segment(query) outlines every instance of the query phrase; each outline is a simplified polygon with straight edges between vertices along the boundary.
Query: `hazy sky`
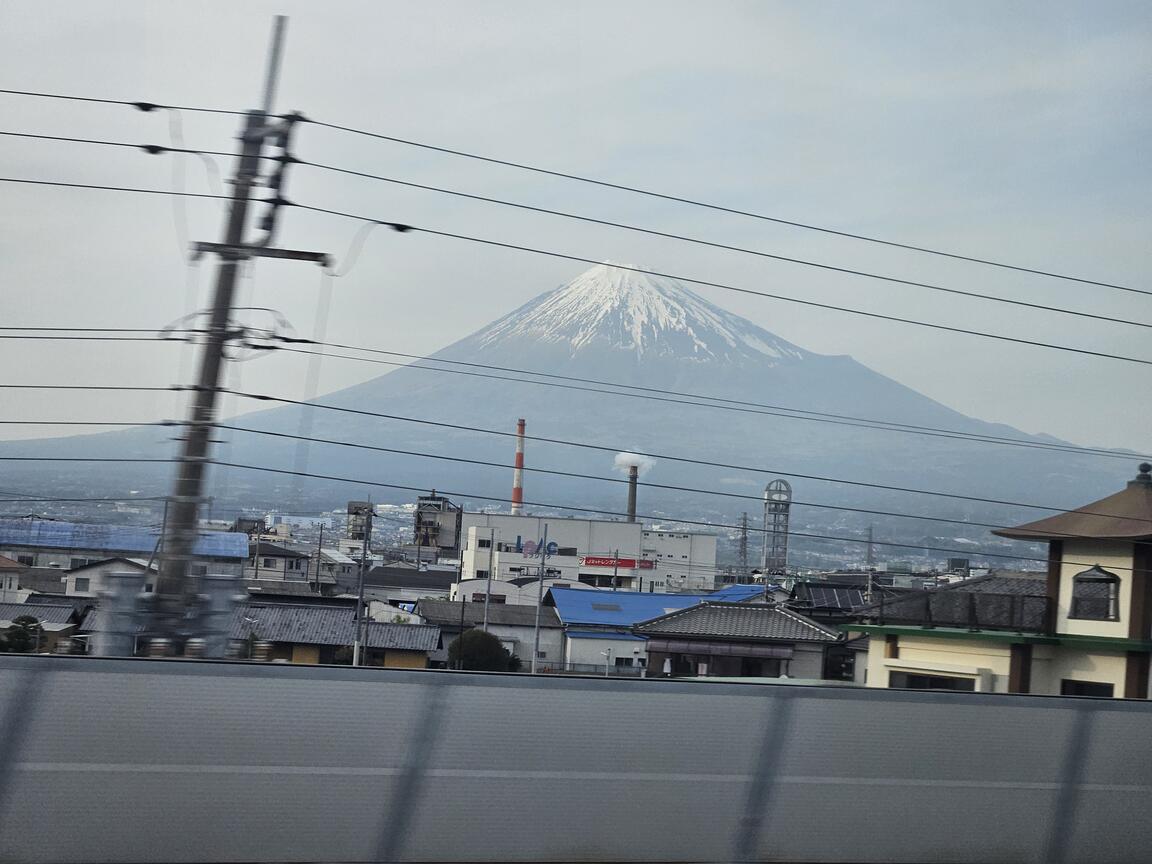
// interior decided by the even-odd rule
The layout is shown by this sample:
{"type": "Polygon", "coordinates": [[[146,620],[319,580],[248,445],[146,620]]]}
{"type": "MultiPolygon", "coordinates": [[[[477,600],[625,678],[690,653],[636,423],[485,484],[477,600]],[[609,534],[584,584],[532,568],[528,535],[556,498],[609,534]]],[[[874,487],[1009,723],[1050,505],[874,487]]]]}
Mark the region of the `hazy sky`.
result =
{"type": "MultiPolygon", "coordinates": [[[[319,119],[857,232],[1149,289],[1152,7],[1142,3],[1085,3],[453,2],[59,2],[0,1],[0,81],[8,88],[241,109],[256,106],[272,14],[291,15],[279,106],[319,119]]],[[[1088,444],[1149,449],[1148,367],[925,330],[709,289],[698,292],[806,349],[846,354],[963,412],[1088,444]]],[[[1151,359],[1150,331],[947,296],[300,168],[290,178],[289,197],[306,203],[801,297],[1151,359]]],[[[189,275],[180,250],[169,198],[0,184],[0,325],[160,327],[186,313],[189,275]]],[[[1152,322],[1152,298],[928,257],[553,179],[306,125],[296,149],[306,159],[959,288],[1152,322]]],[[[584,269],[576,264],[422,235],[375,233],[352,274],[336,282],[328,336],[337,341],[428,354],[584,269]]],[[[0,341],[0,379],[14,382],[167,385],[177,378],[182,349],[171,345],[5,341],[0,341]]],[[[165,188],[173,182],[173,156],[0,137],[4,176],[165,188]]],[[[168,117],[123,107],[0,96],[4,130],[167,144],[168,117]]],[[[2,393],[5,419],[148,420],[184,412],[171,395],[2,393]]],[[[242,288],[243,305],[276,307],[305,335],[313,332],[320,276],[313,265],[261,262],[242,288]]],[[[357,223],[291,210],[283,218],[280,245],[345,254],[357,223]]],[[[305,359],[275,355],[235,366],[242,385],[278,395],[303,395],[305,359]]],[[[181,118],[188,147],[233,149],[236,118],[186,113],[181,118]]],[[[323,368],[322,392],[375,376],[383,367],[329,359],[323,368]]],[[[220,202],[186,203],[191,239],[219,240],[220,202]]],[[[203,165],[191,158],[184,167],[190,191],[214,191],[203,165]]],[[[196,307],[206,302],[212,267],[198,275],[196,307]]],[[[4,426],[0,436],[25,438],[30,429],[4,426]]]]}

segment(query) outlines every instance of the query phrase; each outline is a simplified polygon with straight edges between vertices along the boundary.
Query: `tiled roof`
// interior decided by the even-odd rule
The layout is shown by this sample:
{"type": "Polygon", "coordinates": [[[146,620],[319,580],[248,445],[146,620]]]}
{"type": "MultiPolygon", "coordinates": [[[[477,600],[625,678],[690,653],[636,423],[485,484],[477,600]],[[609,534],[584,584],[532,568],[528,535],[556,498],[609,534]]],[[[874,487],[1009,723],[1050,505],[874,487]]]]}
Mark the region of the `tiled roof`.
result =
{"type": "MultiPolygon", "coordinates": [[[[356,617],[354,607],[261,603],[250,602],[238,607],[233,614],[231,633],[232,639],[245,639],[254,634],[257,639],[278,642],[324,645],[352,645],[356,617]]],[[[367,642],[370,647],[422,651],[435,650],[439,639],[439,627],[427,625],[409,625],[371,622],[367,642]]]]}
{"type": "Polygon", "coordinates": [[[22,564],[15,560],[0,554],[0,570],[23,570],[27,569],[27,565],[22,564]]]}
{"type": "Polygon", "coordinates": [[[423,571],[412,568],[404,568],[388,566],[371,568],[365,575],[365,585],[371,587],[405,588],[415,590],[425,590],[435,594],[448,594],[458,575],[452,571],[423,571]]]}
{"type": "MultiPolygon", "coordinates": [[[[467,602],[463,604],[452,601],[421,599],[416,604],[415,613],[433,624],[459,629],[461,614],[463,610],[465,625],[478,627],[484,620],[484,602],[467,602]]],[[[534,627],[536,619],[536,606],[489,603],[488,621],[494,625],[534,627]]],[[[562,626],[554,608],[543,606],[540,610],[540,627],[557,628],[562,626]]]]}
{"type": "MultiPolygon", "coordinates": [[[[37,547],[55,549],[102,551],[112,553],[149,555],[156,547],[160,530],[152,528],[104,524],[89,524],[41,519],[0,519],[0,547],[37,547]]],[[[211,531],[201,533],[194,546],[194,555],[213,558],[242,559],[248,556],[248,537],[244,533],[211,531]]]]}
{"type": "Polygon", "coordinates": [[[266,541],[261,541],[258,543],[250,543],[249,548],[249,556],[257,554],[262,557],[277,557],[295,559],[310,558],[309,554],[278,544],[266,541]]]}
{"type": "Polygon", "coordinates": [[[1128,482],[1125,489],[1079,508],[1019,526],[995,530],[991,533],[1005,537],[1027,540],[1085,538],[1136,540],[1152,538],[1152,474],[1147,464],[1141,464],[1136,478],[1128,482]]]}
{"type": "Polygon", "coordinates": [[[759,641],[806,641],[827,642],[838,641],[839,633],[823,626],[804,616],[780,606],[753,604],[705,602],[697,606],[668,614],[636,625],[634,629],[638,634],[651,636],[656,635],[696,636],[711,638],[759,641]]]}
{"type": "Polygon", "coordinates": [[[51,604],[15,603],[1,603],[0,608],[0,622],[10,622],[21,616],[30,616],[45,624],[68,624],[74,620],[75,610],[71,605],[51,604]]]}

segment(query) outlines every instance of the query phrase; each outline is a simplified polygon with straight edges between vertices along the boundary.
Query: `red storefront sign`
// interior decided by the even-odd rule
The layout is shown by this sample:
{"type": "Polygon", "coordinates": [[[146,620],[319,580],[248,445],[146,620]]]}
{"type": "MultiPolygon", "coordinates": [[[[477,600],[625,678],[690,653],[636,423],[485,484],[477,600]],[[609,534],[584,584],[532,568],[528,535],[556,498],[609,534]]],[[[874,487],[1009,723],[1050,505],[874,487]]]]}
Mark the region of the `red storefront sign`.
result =
{"type": "Polygon", "coordinates": [[[655,561],[622,558],[616,559],[611,556],[583,556],[580,560],[581,566],[600,567],[617,567],[625,569],[655,569],[655,561]]]}

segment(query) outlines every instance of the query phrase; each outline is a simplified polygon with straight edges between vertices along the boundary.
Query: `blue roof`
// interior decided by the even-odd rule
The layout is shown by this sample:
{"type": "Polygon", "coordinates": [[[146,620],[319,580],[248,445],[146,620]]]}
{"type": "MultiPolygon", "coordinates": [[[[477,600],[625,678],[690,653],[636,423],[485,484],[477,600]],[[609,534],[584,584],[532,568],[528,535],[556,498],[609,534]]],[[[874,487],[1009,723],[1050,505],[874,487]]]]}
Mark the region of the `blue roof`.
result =
{"type": "Polygon", "coordinates": [[[687,594],[665,594],[624,591],[607,591],[587,590],[564,587],[552,587],[548,592],[562,622],[566,625],[591,625],[625,627],[675,611],[699,604],[707,595],[687,594]]]}
{"type": "Polygon", "coordinates": [[[715,601],[732,602],[742,602],[757,597],[761,597],[765,594],[766,588],[770,591],[779,587],[774,585],[738,584],[733,584],[707,595],[707,599],[715,601]]]}
{"type": "MultiPolygon", "coordinates": [[[[90,550],[110,553],[150,554],[156,546],[160,529],[145,527],[79,523],[42,519],[0,519],[0,547],[38,547],[73,550],[90,550]]],[[[248,557],[248,537],[244,533],[211,531],[201,533],[194,547],[194,555],[205,557],[242,560],[248,557]]]]}
{"type": "Polygon", "coordinates": [[[647,638],[628,633],[608,631],[592,631],[568,630],[564,632],[568,638],[583,639],[605,639],[629,641],[638,641],[642,642],[647,641],[647,638]]]}

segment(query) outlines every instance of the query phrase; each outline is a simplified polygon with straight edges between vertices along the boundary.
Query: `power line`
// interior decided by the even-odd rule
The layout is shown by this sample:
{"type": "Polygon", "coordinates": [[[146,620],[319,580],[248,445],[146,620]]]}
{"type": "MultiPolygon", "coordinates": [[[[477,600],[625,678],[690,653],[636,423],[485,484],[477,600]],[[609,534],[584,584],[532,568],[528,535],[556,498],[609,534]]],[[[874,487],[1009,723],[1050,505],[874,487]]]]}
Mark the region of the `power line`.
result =
{"type": "Polygon", "coordinates": [[[175,389],[183,389],[178,386],[141,386],[119,385],[92,385],[70,384],[22,384],[0,383],[0,389],[23,389],[56,390],[105,391],[150,392],[169,392],[175,389]]]}
{"type": "MultiPolygon", "coordinates": [[[[425,488],[367,480],[360,478],[349,478],[292,470],[225,462],[215,462],[217,466],[348,483],[411,492],[425,492],[425,488]]],[[[545,507],[557,510],[624,517],[630,514],[605,509],[569,506],[544,502],[524,501],[525,506],[545,507]]],[[[656,522],[671,522],[679,524],[705,526],[710,528],[739,529],[739,525],[676,518],[649,514],[636,514],[638,518],[646,519],[656,522]]],[[[974,551],[877,540],[872,542],[876,545],[949,553],[971,557],[974,551]]],[[[438,493],[460,499],[477,499],[510,504],[512,499],[483,495],[478,495],[457,490],[438,489],[438,493]]],[[[790,531],[789,536],[863,544],[869,543],[867,539],[845,537],[790,531]]],[[[979,555],[1017,560],[1047,563],[1047,558],[981,551],[979,555]]],[[[769,529],[750,527],[752,531],[764,532],[769,529]]],[[[1132,570],[1132,567],[1117,567],[1123,570],[1132,570]]]]}
{"type": "MultiPolygon", "coordinates": [[[[617,264],[612,264],[614,268],[753,296],[865,317],[1006,342],[1152,366],[1152,360],[1144,359],[1004,335],[907,318],[782,295],[705,280],[617,264]]],[[[493,247],[600,266],[603,262],[596,259],[468,235],[405,224],[401,229],[493,247]]],[[[343,211],[293,203],[296,208],[355,220],[394,225],[390,222],[343,211]]]]}
{"type": "MultiPolygon", "coordinates": [[[[293,434],[247,428],[226,423],[215,423],[217,429],[380,452],[509,470],[514,466],[503,463],[371,445],[299,434],[293,434]]],[[[913,514],[802,501],[792,501],[794,505],[830,510],[951,524],[971,527],[1000,528],[1000,524],[948,518],[919,514],[913,514]]],[[[8,425],[91,426],[179,426],[185,424],[175,421],[158,421],[150,423],[134,423],[118,421],[56,421],[0,420],[0,424],[8,425]]],[[[645,482],[641,483],[648,488],[754,501],[761,501],[760,496],[694,487],[645,482]]],[[[592,481],[626,484],[627,479],[589,475],[584,473],[526,466],[525,471],[592,481]]]]}
{"type": "MultiPolygon", "coordinates": [[[[415,360],[477,367],[572,381],[645,391],[636,393],[481,373],[324,352],[322,356],[390,366],[472,376],[491,379],[679,404],[860,428],[951,439],[975,443],[1010,446],[1108,458],[1139,459],[1142,455],[1112,450],[1019,440],[1005,437],[890,422],[737,400],[588,379],[460,361],[441,360],[437,358],[333,343],[318,343],[305,339],[293,341],[411,358],[415,360]],[[707,400],[728,404],[714,404],[690,399],[707,400]],[[687,399],[667,398],[684,395],[687,399]],[[668,396],[652,395],[665,392],[668,396]]],[[[308,355],[320,353],[298,348],[284,347],[277,350],[308,355]]]]}
{"type": "Polygon", "coordinates": [[[1136,321],[1048,305],[941,286],[935,284],[900,278],[752,249],[658,230],[480,195],[302,160],[299,164],[324,170],[356,176],[411,188],[599,225],[755,256],[818,269],[971,298],[1136,327],[1152,328],[1152,323],[1136,321]]]}
{"type": "Polygon", "coordinates": [[[183,111],[243,116],[249,112],[197,106],[171,105],[141,101],[135,101],[104,98],[98,98],[56,93],[10,89],[0,89],[0,93],[14,95],[102,104],[111,104],[134,107],[139,110],[147,112],[158,109],[173,109],[183,111]]]}
{"type": "MultiPolygon", "coordinates": [[[[511,470],[514,466],[504,463],[372,445],[304,435],[253,429],[224,423],[215,423],[214,428],[292,440],[311,442],[386,453],[511,470]]],[[[999,528],[1005,527],[998,523],[988,523],[912,514],[793,500],[792,505],[839,511],[919,520],[974,527],[999,528]]],[[[763,500],[761,496],[755,495],[641,481],[640,485],[648,488],[754,501],[758,502],[763,500]]],[[[529,466],[523,466],[525,471],[563,477],[625,485],[629,483],[628,479],[529,466]]],[[[1067,534],[1071,537],[1080,535],[1067,534]]]]}
{"type": "Polygon", "coordinates": [[[0,130],[0,136],[73,143],[124,148],[143,151],[150,154],[157,154],[166,152],[196,155],[230,157],[236,155],[230,152],[186,148],[173,146],[145,144],[68,136],[61,136],[4,130],[0,130]]]}
{"type": "MultiPolygon", "coordinates": [[[[1076,512],[1108,518],[1128,518],[1113,514],[1097,513],[1080,509],[1073,511],[1059,507],[897,486],[793,472],[769,468],[733,464],[654,452],[532,435],[525,435],[525,440],[547,443],[616,454],[626,450],[640,456],[695,465],[802,479],[813,480],[880,490],[941,497],[978,503],[1046,510],[1061,513],[1076,512]]],[[[357,415],[510,438],[516,438],[518,433],[459,424],[338,406],[232,390],[233,395],[243,398],[357,415]]]]}
{"type": "Polygon", "coordinates": [[[927,254],[1030,274],[1145,295],[1152,295],[1152,291],[1096,280],[1022,266],[864,235],[715,204],[702,201],[544,168],[523,163],[495,158],[341,125],[306,119],[314,125],[409,146],[564,179],[670,201],[812,231],[927,254]]]}
{"type": "MultiPolygon", "coordinates": [[[[1025,273],[1139,294],[1152,295],[1152,291],[1051,271],[1047,271],[938,249],[899,242],[734,208],[693,199],[516,162],[383,134],[348,126],[320,121],[301,116],[299,120],[321,127],[498,165],[679,203],[860,241],[1025,273]]],[[[199,106],[173,105],[136,101],[86,97],[76,95],[0,88],[0,93],[33,97],[129,106],[145,111],[165,108],[183,111],[235,115],[243,115],[248,112],[199,106]]]]}
{"type": "Polygon", "coordinates": [[[104,184],[93,184],[57,181],[52,181],[23,178],[0,177],[0,182],[17,183],[31,185],[47,186],[133,193],[209,199],[230,200],[230,196],[213,194],[137,187],[116,186],[104,184]]]}
{"type": "MultiPolygon", "coordinates": [[[[799,408],[678,391],[464,361],[449,360],[428,356],[294,337],[279,337],[291,345],[305,344],[407,358],[418,361],[493,370],[638,391],[634,393],[479,373],[439,367],[314,351],[296,347],[279,347],[275,349],[298,354],[330,357],[389,366],[479,377],[499,380],[680,404],[860,428],[944,438],[983,444],[1001,445],[1082,455],[1124,459],[1152,458],[1138,454],[1102,448],[1024,440],[986,434],[815,411],[799,408]]],[[[123,330],[127,332],[157,332],[143,328],[32,328],[0,327],[0,330],[123,330]]],[[[65,339],[89,337],[70,337],[6,336],[0,333],[0,339],[38,338],[65,339]]],[[[185,329],[169,331],[175,333],[199,333],[203,330],[185,329]]],[[[152,341],[188,341],[155,336],[152,341]]]]}
{"type": "MultiPolygon", "coordinates": [[[[946,325],[781,295],[705,280],[620,265],[612,265],[618,269],[769,299],[865,317],[1005,342],[1151,366],[1152,360],[1132,357],[946,325]]],[[[299,209],[384,225],[388,225],[401,232],[418,231],[435,236],[599,266],[602,262],[596,259],[472,236],[392,222],[326,208],[292,203],[299,209]]],[[[228,199],[222,195],[95,184],[71,183],[20,178],[0,177],[0,181],[67,188],[82,188],[107,191],[214,199],[228,199]]]]}

